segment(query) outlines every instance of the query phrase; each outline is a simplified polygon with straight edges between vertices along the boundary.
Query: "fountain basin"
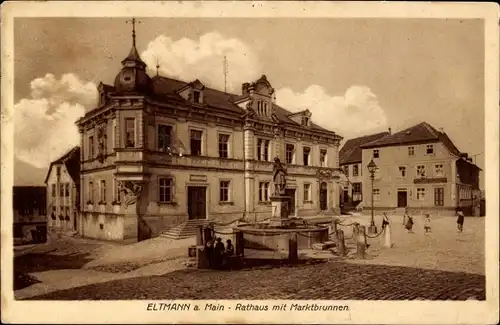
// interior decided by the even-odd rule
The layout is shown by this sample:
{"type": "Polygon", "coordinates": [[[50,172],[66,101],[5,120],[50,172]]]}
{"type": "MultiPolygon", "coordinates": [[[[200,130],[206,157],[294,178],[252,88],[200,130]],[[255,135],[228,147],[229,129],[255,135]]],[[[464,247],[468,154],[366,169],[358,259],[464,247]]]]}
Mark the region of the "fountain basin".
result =
{"type": "Polygon", "coordinates": [[[293,238],[295,233],[297,233],[297,242],[298,250],[310,249],[314,244],[324,242],[328,240],[328,232],[329,230],[327,226],[320,226],[301,224],[281,228],[277,227],[270,227],[265,224],[240,224],[233,229],[243,231],[244,247],[248,249],[275,250],[279,250],[288,251],[289,247],[289,240],[293,238]]]}

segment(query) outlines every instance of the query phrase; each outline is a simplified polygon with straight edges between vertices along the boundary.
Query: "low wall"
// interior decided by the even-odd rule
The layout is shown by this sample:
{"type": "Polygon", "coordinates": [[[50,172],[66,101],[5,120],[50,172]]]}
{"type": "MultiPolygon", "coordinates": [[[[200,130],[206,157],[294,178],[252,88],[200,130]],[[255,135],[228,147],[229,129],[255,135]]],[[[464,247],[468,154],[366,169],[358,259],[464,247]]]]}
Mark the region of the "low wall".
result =
{"type": "Polygon", "coordinates": [[[244,247],[250,249],[273,250],[279,250],[288,251],[289,247],[289,242],[293,235],[297,232],[297,244],[299,250],[310,249],[313,244],[328,241],[328,227],[324,227],[313,229],[256,229],[246,228],[242,226],[235,229],[243,231],[244,247]]]}

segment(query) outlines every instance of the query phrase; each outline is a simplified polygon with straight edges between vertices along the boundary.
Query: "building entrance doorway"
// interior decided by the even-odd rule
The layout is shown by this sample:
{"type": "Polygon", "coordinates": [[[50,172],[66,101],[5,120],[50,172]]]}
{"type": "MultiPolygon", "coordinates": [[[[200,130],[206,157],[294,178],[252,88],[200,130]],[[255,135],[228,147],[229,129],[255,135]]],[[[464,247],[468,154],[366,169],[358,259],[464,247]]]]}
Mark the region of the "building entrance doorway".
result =
{"type": "Polygon", "coordinates": [[[320,186],[320,210],[322,211],[326,211],[328,206],[327,201],[328,192],[327,189],[327,183],[323,182],[320,186]]]}
{"type": "Polygon", "coordinates": [[[403,207],[407,207],[407,191],[405,190],[398,190],[397,195],[397,207],[399,208],[403,207]]]}
{"type": "Polygon", "coordinates": [[[343,201],[344,203],[348,203],[349,201],[349,194],[348,190],[344,190],[343,193],[343,201]]]}
{"type": "Polygon", "coordinates": [[[289,213],[290,215],[294,215],[295,213],[295,189],[285,189],[285,196],[286,196],[290,197],[289,206],[289,213]]]}
{"type": "Polygon", "coordinates": [[[206,187],[196,186],[188,186],[188,212],[189,220],[202,219],[206,219],[206,187]]]}

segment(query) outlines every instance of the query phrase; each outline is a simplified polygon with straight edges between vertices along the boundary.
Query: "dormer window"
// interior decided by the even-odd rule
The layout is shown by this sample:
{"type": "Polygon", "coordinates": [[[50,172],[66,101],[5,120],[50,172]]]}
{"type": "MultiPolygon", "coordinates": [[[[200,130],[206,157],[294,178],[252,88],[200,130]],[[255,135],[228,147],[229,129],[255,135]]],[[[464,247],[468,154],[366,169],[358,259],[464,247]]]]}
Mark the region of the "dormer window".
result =
{"type": "Polygon", "coordinates": [[[200,91],[195,90],[194,92],[193,90],[193,102],[196,103],[201,103],[201,95],[200,91]]]}
{"type": "Polygon", "coordinates": [[[302,125],[304,126],[308,126],[309,122],[309,117],[303,116],[302,119],[302,125]]]}
{"type": "Polygon", "coordinates": [[[106,100],[105,99],[105,94],[106,93],[102,92],[100,94],[100,103],[102,107],[104,105],[106,100]]]}
{"type": "Polygon", "coordinates": [[[269,116],[268,115],[268,104],[266,102],[262,101],[258,101],[257,104],[257,111],[259,115],[269,116]]]}

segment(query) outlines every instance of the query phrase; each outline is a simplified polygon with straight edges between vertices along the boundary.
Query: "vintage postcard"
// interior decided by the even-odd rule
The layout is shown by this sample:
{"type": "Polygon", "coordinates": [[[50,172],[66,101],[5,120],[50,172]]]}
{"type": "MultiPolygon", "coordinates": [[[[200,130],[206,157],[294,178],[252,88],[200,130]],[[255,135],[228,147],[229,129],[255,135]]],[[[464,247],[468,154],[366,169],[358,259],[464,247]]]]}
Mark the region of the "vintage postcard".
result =
{"type": "Polygon", "coordinates": [[[496,324],[499,319],[499,9],[495,3],[279,2],[220,1],[142,2],[17,1],[2,3],[1,252],[2,323],[81,323],[440,324],[496,324]]]}

